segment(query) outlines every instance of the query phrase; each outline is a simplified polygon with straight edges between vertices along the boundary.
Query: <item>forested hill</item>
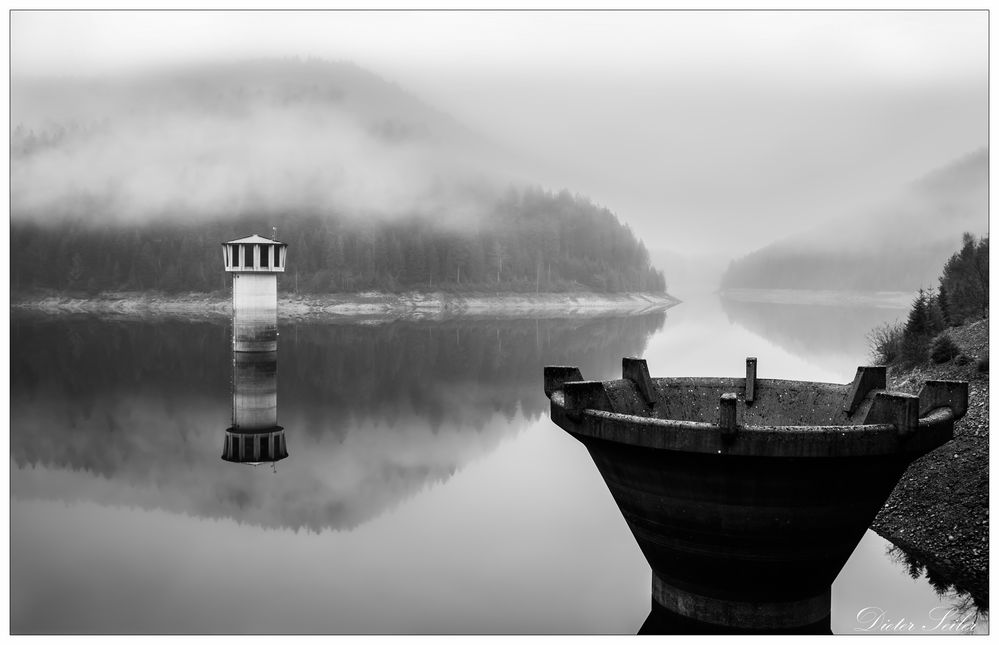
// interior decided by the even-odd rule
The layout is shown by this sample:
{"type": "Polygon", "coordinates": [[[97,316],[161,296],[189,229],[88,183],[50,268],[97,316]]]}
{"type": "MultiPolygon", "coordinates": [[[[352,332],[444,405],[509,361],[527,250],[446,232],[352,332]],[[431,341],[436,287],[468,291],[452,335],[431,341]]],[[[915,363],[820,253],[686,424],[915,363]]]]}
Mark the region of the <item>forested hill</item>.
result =
{"type": "Polygon", "coordinates": [[[610,211],[578,195],[534,187],[516,159],[402,89],[348,62],[265,60],[150,71],[142,75],[78,79],[11,79],[11,260],[13,289],[215,291],[225,287],[219,242],[257,233],[289,243],[289,261],[282,288],[317,293],[383,289],[664,291],[664,275],[653,268],[643,244],[610,211]]]}
{"type": "Polygon", "coordinates": [[[721,288],[773,288],[881,291],[912,291],[936,284],[939,268],[961,242],[964,231],[981,236],[988,233],[988,149],[981,149],[938,169],[901,190],[894,199],[863,212],[851,214],[816,226],[812,231],[781,240],[732,262],[722,279],[721,288]]]}
{"type": "Polygon", "coordinates": [[[272,224],[279,221],[278,239],[289,244],[288,271],[281,277],[283,290],[317,293],[380,290],[596,291],[601,292],[637,291],[664,292],[666,287],[663,273],[651,267],[645,246],[606,209],[563,191],[555,194],[537,189],[511,190],[493,206],[492,215],[465,230],[441,225],[424,216],[368,221],[328,214],[308,213],[241,217],[237,221],[94,227],[75,220],[56,227],[35,223],[15,223],[11,230],[12,284],[15,291],[42,288],[87,291],[115,290],[212,291],[227,288],[228,280],[222,269],[221,242],[256,232],[270,237],[272,224]]]}

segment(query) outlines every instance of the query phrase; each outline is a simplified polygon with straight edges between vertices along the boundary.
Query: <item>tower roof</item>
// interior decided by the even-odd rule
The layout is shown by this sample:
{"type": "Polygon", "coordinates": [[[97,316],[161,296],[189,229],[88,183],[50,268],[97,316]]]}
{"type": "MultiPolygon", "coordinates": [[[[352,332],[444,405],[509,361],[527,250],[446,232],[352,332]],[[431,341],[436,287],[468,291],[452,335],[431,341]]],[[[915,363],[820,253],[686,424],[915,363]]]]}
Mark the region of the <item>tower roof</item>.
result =
{"type": "Polygon", "coordinates": [[[288,246],[287,244],[282,242],[262,237],[254,233],[253,235],[243,238],[222,243],[225,244],[267,244],[288,246]]]}

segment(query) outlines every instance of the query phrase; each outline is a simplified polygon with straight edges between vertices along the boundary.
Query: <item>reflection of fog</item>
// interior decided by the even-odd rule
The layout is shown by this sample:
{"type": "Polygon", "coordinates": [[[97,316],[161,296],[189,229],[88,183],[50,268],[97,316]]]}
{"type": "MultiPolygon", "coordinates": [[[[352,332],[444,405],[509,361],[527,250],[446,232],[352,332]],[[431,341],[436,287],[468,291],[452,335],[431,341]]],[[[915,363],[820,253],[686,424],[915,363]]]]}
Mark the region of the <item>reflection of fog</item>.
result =
{"type": "Polygon", "coordinates": [[[907,310],[888,307],[876,307],[868,305],[829,305],[752,302],[721,297],[720,301],[728,320],[771,342],[811,363],[818,364],[835,373],[852,374],[858,364],[866,364],[870,356],[867,336],[872,329],[884,323],[904,318],[907,310]]]}
{"type": "Polygon", "coordinates": [[[265,526],[350,528],[371,519],[427,486],[445,481],[474,459],[490,453],[499,443],[545,411],[547,402],[540,384],[544,364],[579,363],[587,375],[608,378],[619,374],[621,355],[641,354],[649,337],[664,324],[664,313],[636,317],[563,320],[457,320],[441,322],[395,322],[379,325],[322,322],[282,324],[279,392],[282,425],[295,428],[294,455],[276,470],[236,468],[219,462],[219,430],[229,415],[231,352],[225,323],[162,321],[101,321],[89,318],[18,318],[12,321],[12,450],[14,495],[154,507],[210,517],[230,517],[265,526]]]}

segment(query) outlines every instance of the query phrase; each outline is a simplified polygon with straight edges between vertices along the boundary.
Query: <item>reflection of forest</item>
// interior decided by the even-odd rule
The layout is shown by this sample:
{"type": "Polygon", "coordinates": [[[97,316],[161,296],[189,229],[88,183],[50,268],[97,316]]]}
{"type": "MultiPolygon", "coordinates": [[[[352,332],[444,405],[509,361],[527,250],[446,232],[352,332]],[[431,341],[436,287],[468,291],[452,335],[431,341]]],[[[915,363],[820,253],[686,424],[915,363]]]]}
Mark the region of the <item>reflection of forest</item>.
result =
{"type": "Polygon", "coordinates": [[[742,301],[721,297],[721,302],[729,322],[733,322],[779,346],[787,351],[808,361],[816,361],[840,357],[857,365],[869,357],[867,335],[876,326],[905,317],[906,311],[902,309],[849,305],[782,304],[742,301]]]}
{"type": "Polygon", "coordinates": [[[517,415],[533,418],[543,413],[547,402],[542,389],[542,369],[545,364],[577,363],[588,376],[609,378],[619,373],[621,356],[641,353],[649,337],[664,324],[665,313],[637,317],[527,320],[467,320],[443,322],[397,322],[375,325],[352,323],[292,323],[281,325],[278,356],[278,422],[285,427],[289,456],[276,471],[233,467],[220,461],[220,445],[230,418],[231,351],[228,325],[209,322],[147,321],[109,322],[85,317],[55,318],[16,315],[12,320],[11,454],[16,467],[11,488],[14,495],[128,504],[271,525],[314,528],[355,526],[435,481],[443,481],[522,426],[517,415]]]}
{"type": "Polygon", "coordinates": [[[352,421],[374,419],[390,424],[415,417],[427,420],[435,429],[442,424],[481,425],[484,415],[500,412],[509,420],[519,411],[532,418],[547,410],[548,402],[540,386],[543,367],[548,364],[580,364],[585,375],[619,376],[621,356],[640,351],[649,337],[664,324],[665,314],[657,313],[639,317],[525,320],[456,320],[441,322],[395,322],[377,325],[299,323],[282,326],[279,379],[282,408],[296,406],[311,416],[302,430],[309,432],[318,427],[349,427],[352,421]]]}
{"type": "Polygon", "coordinates": [[[977,623],[988,617],[989,598],[988,579],[965,578],[948,574],[942,567],[931,565],[931,558],[914,550],[909,550],[897,545],[892,545],[888,552],[892,560],[905,568],[911,578],[918,579],[924,576],[941,598],[947,595],[956,596],[956,601],[952,607],[957,617],[954,622],[959,622],[961,617],[966,617],[968,623],[977,623]]]}

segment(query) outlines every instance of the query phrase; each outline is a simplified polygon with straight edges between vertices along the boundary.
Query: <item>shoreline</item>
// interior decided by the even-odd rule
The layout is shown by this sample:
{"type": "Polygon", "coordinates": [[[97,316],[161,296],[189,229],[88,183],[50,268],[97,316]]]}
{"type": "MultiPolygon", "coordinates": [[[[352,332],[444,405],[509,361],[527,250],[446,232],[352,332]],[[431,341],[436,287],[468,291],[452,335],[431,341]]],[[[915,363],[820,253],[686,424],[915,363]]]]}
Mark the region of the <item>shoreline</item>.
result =
{"type": "Polygon", "coordinates": [[[815,290],[771,288],[733,288],[731,289],[721,289],[717,292],[720,297],[735,301],[756,303],[777,304],[835,306],[870,306],[884,308],[909,308],[915,293],[896,291],[815,290]]]}
{"type": "MultiPolygon", "coordinates": [[[[364,292],[355,294],[285,295],[278,298],[278,319],[367,317],[418,319],[483,316],[500,317],[520,317],[524,316],[557,317],[620,314],[633,315],[667,310],[682,301],[666,293],[629,293],[606,294],[587,292],[550,293],[476,292],[457,294],[442,292],[408,292],[396,294],[380,292],[364,292]]],[[[115,317],[180,317],[197,319],[231,317],[231,296],[205,293],[166,294],[147,292],[105,292],[90,297],[60,293],[34,294],[11,298],[11,310],[55,316],[82,314],[115,317]]]]}

